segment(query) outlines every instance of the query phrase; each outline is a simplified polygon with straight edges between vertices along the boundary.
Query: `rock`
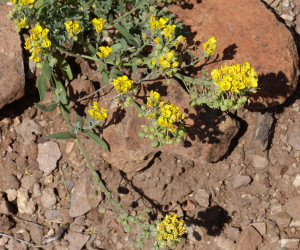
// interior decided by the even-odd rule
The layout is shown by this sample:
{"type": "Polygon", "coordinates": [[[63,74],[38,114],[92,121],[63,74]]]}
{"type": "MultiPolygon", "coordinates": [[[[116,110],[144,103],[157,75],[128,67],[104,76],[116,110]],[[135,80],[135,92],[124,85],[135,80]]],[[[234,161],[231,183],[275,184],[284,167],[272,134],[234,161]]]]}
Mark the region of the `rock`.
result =
{"type": "Polygon", "coordinates": [[[287,212],[292,218],[296,220],[300,219],[300,196],[296,196],[296,197],[289,198],[285,204],[285,208],[287,212]]]}
{"type": "Polygon", "coordinates": [[[202,239],[203,239],[205,234],[202,228],[199,226],[195,224],[193,224],[189,221],[185,221],[185,226],[187,235],[187,239],[194,242],[198,242],[202,239]]]}
{"type": "Polygon", "coordinates": [[[182,209],[185,211],[189,211],[194,210],[196,206],[195,205],[192,201],[189,200],[187,201],[183,204],[182,209]]]}
{"type": "MultiPolygon", "coordinates": [[[[149,120],[137,117],[137,112],[134,107],[126,109],[126,113],[119,108],[114,109],[115,111],[109,114],[107,127],[103,130],[103,138],[109,138],[110,152],[103,153],[103,159],[113,166],[127,173],[131,173],[139,171],[152,161],[155,155],[158,151],[167,152],[171,154],[175,154],[199,163],[214,162],[220,159],[228,150],[231,141],[237,133],[239,129],[239,123],[226,114],[216,110],[212,110],[206,107],[201,107],[194,109],[189,107],[189,96],[180,85],[177,81],[173,80],[172,85],[167,85],[165,81],[159,82],[151,83],[142,90],[140,96],[149,95],[150,90],[154,90],[163,93],[162,91],[167,92],[167,97],[162,96],[162,100],[177,105],[183,113],[188,114],[186,120],[185,118],[187,135],[183,144],[165,145],[161,148],[157,149],[153,149],[148,138],[143,139],[139,138],[138,133],[141,129],[141,124],[149,125],[149,120]],[[147,87],[148,93],[144,92],[147,87]],[[119,120],[115,120],[117,116],[119,120]]],[[[110,91],[114,94],[114,91],[110,91]]]]}
{"type": "Polygon", "coordinates": [[[13,239],[9,239],[8,244],[8,249],[12,249],[23,250],[27,250],[27,246],[23,243],[19,242],[18,241],[13,239]]]}
{"type": "Polygon", "coordinates": [[[35,183],[36,183],[36,181],[34,177],[27,175],[25,175],[21,180],[21,187],[27,190],[31,193],[33,192],[33,188],[35,183]]]}
{"type": "Polygon", "coordinates": [[[69,211],[66,209],[58,209],[56,210],[48,210],[45,212],[45,216],[48,220],[52,220],[63,223],[70,223],[72,222],[72,218],[69,215],[69,211]]]}
{"type": "Polygon", "coordinates": [[[235,245],[233,241],[234,240],[232,240],[228,238],[222,237],[218,237],[216,243],[218,247],[222,250],[234,250],[235,245]]]}
{"type": "Polygon", "coordinates": [[[287,21],[292,22],[294,21],[294,17],[286,14],[284,14],[280,15],[281,18],[287,21]]]}
{"type": "Polygon", "coordinates": [[[0,21],[1,25],[0,30],[0,63],[1,67],[0,74],[0,110],[7,104],[11,103],[23,97],[25,90],[25,78],[23,57],[23,53],[21,45],[20,35],[15,31],[15,23],[7,19],[7,15],[9,12],[9,7],[5,5],[0,5],[0,21]]]}
{"type": "Polygon", "coordinates": [[[202,207],[207,208],[209,205],[209,200],[210,196],[205,189],[199,189],[194,192],[193,196],[197,203],[202,207]]]}
{"type": "MultiPolygon", "coordinates": [[[[211,36],[215,36],[218,48],[217,52],[223,59],[222,64],[229,64],[243,63],[247,61],[253,65],[259,76],[259,90],[251,99],[251,108],[262,109],[273,107],[284,102],[288,96],[292,95],[296,88],[297,84],[299,68],[297,49],[292,35],[285,26],[277,20],[275,15],[265,7],[263,3],[259,0],[247,1],[249,0],[229,0],[225,1],[219,0],[203,0],[200,5],[197,0],[193,0],[188,3],[194,7],[184,9],[178,5],[173,5],[169,8],[171,12],[178,16],[180,21],[191,28],[191,32],[195,34],[194,41],[201,41],[201,50],[203,43],[207,41],[211,36]],[[252,39],[244,39],[245,35],[252,39]],[[268,27],[267,31],[264,27],[268,27]],[[277,34],[274,39],[274,34],[277,34]]],[[[208,67],[205,68],[209,70],[218,67],[219,60],[217,60],[208,67]]]]}
{"type": "Polygon", "coordinates": [[[241,175],[243,176],[239,176],[234,179],[231,183],[231,185],[233,189],[237,189],[241,187],[247,186],[251,181],[251,177],[246,175],[241,175]]]}
{"type": "Polygon", "coordinates": [[[299,245],[299,239],[281,239],[280,242],[280,246],[283,248],[293,249],[297,249],[299,245]]]}
{"type": "Polygon", "coordinates": [[[44,172],[44,176],[48,175],[55,169],[57,165],[57,161],[61,158],[61,152],[57,143],[53,141],[49,141],[41,144],[38,144],[38,155],[37,160],[39,164],[39,168],[44,172]]]}
{"type": "Polygon", "coordinates": [[[3,198],[1,198],[0,201],[0,214],[8,215],[10,214],[10,210],[8,202],[3,198]]]}
{"type": "Polygon", "coordinates": [[[17,200],[18,212],[20,213],[33,214],[35,210],[35,207],[36,203],[34,199],[33,198],[29,198],[28,192],[26,189],[22,188],[21,188],[17,190],[17,200]]]}
{"type": "Polygon", "coordinates": [[[69,247],[70,250],[81,250],[89,239],[90,237],[89,235],[77,233],[75,232],[71,232],[63,238],[69,241],[70,244],[69,247]]]}
{"type": "Polygon", "coordinates": [[[289,225],[289,227],[300,227],[300,220],[292,220],[289,225]]]}
{"type": "Polygon", "coordinates": [[[34,197],[38,197],[42,195],[40,187],[40,184],[36,183],[34,183],[33,190],[32,194],[33,194],[34,197]]]}
{"type": "Polygon", "coordinates": [[[25,120],[19,125],[15,128],[16,132],[21,135],[24,140],[24,144],[27,145],[31,142],[35,140],[37,134],[40,134],[39,127],[34,120],[23,119],[25,120]]]}
{"type": "Polygon", "coordinates": [[[275,215],[275,220],[277,225],[280,230],[284,230],[284,228],[288,227],[290,223],[291,219],[291,218],[287,213],[283,212],[280,212],[275,215]]]}
{"type": "MultiPolygon", "coordinates": [[[[89,94],[93,93],[95,91],[95,87],[94,86],[90,80],[86,80],[81,78],[77,78],[77,79],[72,80],[68,86],[67,90],[68,96],[72,102],[76,103],[78,99],[88,95],[89,94]]],[[[88,97],[87,99],[80,102],[81,104],[86,105],[89,103],[90,99],[88,97]]]]}
{"type": "Polygon", "coordinates": [[[98,187],[95,187],[93,178],[89,170],[86,170],[81,176],[74,186],[73,191],[71,195],[69,214],[72,217],[77,217],[86,213],[90,211],[92,208],[97,206],[102,199],[102,194],[98,187]],[[96,192],[97,189],[98,194],[95,198],[96,192]]]}
{"type": "Polygon", "coordinates": [[[300,174],[297,174],[293,182],[293,185],[297,188],[299,188],[300,186],[300,174]]]}
{"type": "Polygon", "coordinates": [[[236,246],[235,250],[256,250],[258,246],[262,243],[262,238],[260,234],[251,226],[247,226],[242,232],[236,244],[236,246]]]}
{"type": "Polygon", "coordinates": [[[54,192],[54,189],[50,187],[46,187],[42,192],[41,199],[41,203],[44,209],[50,209],[55,205],[57,201],[56,196],[54,192]]]}
{"type": "Polygon", "coordinates": [[[264,156],[262,156],[260,155],[256,154],[252,156],[252,163],[253,167],[257,169],[257,170],[261,170],[266,168],[266,166],[267,168],[269,164],[269,160],[264,156]]]}
{"type": "Polygon", "coordinates": [[[34,225],[31,225],[29,229],[30,233],[30,236],[34,243],[38,245],[41,245],[44,233],[42,227],[32,224],[34,225]]]}
{"type": "Polygon", "coordinates": [[[295,126],[291,128],[288,132],[288,143],[296,150],[300,150],[300,130],[299,126],[295,126]]]}
{"type": "MultiPolygon", "coordinates": [[[[3,237],[1,238],[0,239],[0,246],[3,247],[5,246],[9,239],[10,238],[3,237]]],[[[1,250],[4,250],[6,248],[1,248],[1,250]]]]}
{"type": "Polygon", "coordinates": [[[0,175],[0,191],[4,192],[9,189],[18,189],[20,185],[19,181],[18,180],[15,175],[11,174],[7,174],[3,175],[4,174],[0,175]]]}
{"type": "Polygon", "coordinates": [[[10,189],[6,190],[6,192],[8,201],[12,202],[13,201],[17,198],[17,190],[15,189],[10,189]]]}
{"type": "Polygon", "coordinates": [[[6,215],[1,215],[0,213],[0,231],[1,233],[5,233],[12,228],[13,224],[12,223],[6,215]]]}
{"type": "Polygon", "coordinates": [[[264,222],[258,222],[250,224],[252,226],[258,231],[261,236],[264,236],[266,233],[266,223],[264,222]]]}
{"type": "Polygon", "coordinates": [[[274,121],[274,120],[273,116],[269,113],[267,112],[263,114],[257,112],[256,118],[256,122],[253,134],[251,143],[251,147],[257,152],[260,152],[266,150],[269,142],[269,138],[271,133],[271,128],[274,121]]]}

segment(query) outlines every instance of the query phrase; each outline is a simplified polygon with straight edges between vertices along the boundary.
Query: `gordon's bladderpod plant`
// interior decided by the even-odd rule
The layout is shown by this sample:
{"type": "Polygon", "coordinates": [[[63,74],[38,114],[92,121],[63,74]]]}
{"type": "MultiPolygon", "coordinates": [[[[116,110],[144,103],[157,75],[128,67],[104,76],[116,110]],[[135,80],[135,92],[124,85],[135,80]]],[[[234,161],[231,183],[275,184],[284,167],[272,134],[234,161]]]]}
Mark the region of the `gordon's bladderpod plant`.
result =
{"type": "Polygon", "coordinates": [[[185,114],[174,104],[162,100],[159,92],[151,90],[148,96],[146,105],[140,106],[135,100],[137,94],[145,82],[162,77],[166,79],[175,78],[180,80],[189,94],[191,107],[205,104],[212,108],[217,108],[223,111],[236,110],[240,108],[248,101],[247,92],[256,92],[258,85],[258,78],[253,66],[246,62],[242,64],[228,65],[224,64],[209,73],[204,69],[200,78],[194,78],[184,74],[185,70],[193,68],[197,63],[203,62],[203,67],[214,56],[217,50],[217,42],[215,37],[210,37],[203,45],[203,49],[194,48],[194,52],[187,48],[186,38],[184,34],[184,26],[175,19],[175,15],[166,10],[163,6],[176,0],[101,0],[11,0],[13,6],[7,17],[16,23],[16,31],[19,32],[23,29],[29,29],[29,36],[25,41],[25,49],[31,53],[30,59],[43,71],[37,81],[40,99],[44,100],[48,79],[54,99],[51,104],[45,107],[36,103],[36,107],[46,112],[51,111],[58,107],[68,125],[69,131],[51,135],[47,138],[66,139],[73,138],[85,159],[98,186],[118,212],[118,220],[123,227],[125,232],[130,232],[133,224],[136,231],[136,239],[130,244],[136,248],[143,248],[143,238],[156,237],[154,249],[168,247],[173,249],[177,246],[185,232],[184,222],[177,219],[176,215],[166,215],[165,219],[157,222],[156,226],[148,224],[144,215],[133,217],[112,197],[111,193],[104,185],[87,156],[85,151],[77,137],[78,133],[83,133],[107,151],[108,147],[105,141],[92,130],[97,126],[101,126],[108,116],[108,110],[95,101],[85,117],[76,115],[77,123],[72,123],[69,118],[70,113],[69,100],[65,87],[57,77],[60,72],[68,81],[73,79],[72,69],[65,59],[66,54],[94,61],[97,65],[99,74],[105,84],[114,86],[116,95],[114,99],[119,105],[127,108],[133,105],[138,111],[138,116],[145,119],[145,123],[138,134],[141,138],[149,138],[152,148],[161,147],[166,144],[182,143],[185,135],[185,114]],[[185,62],[183,54],[187,50],[189,57],[185,62]],[[80,54],[75,48],[74,44],[82,47],[80,54]],[[141,78],[136,79],[137,71],[141,72],[141,78]]]}

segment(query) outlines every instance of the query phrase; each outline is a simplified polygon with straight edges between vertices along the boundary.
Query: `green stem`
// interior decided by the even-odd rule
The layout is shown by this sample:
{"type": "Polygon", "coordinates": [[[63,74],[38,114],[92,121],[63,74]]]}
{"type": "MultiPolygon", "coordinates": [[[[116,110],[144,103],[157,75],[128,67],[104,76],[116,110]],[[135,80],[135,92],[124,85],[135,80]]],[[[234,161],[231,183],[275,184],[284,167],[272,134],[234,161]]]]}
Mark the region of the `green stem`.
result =
{"type": "Polygon", "coordinates": [[[119,212],[123,212],[126,210],[111,196],[111,192],[107,189],[97,173],[93,165],[89,159],[83,147],[78,139],[74,139],[76,144],[84,158],[92,174],[94,181],[99,187],[100,189],[105,195],[112,204],[117,208],[119,212]]]}
{"type": "Polygon", "coordinates": [[[144,112],[137,103],[133,100],[132,101],[133,106],[137,109],[138,112],[143,113],[144,113],[144,112]]]}

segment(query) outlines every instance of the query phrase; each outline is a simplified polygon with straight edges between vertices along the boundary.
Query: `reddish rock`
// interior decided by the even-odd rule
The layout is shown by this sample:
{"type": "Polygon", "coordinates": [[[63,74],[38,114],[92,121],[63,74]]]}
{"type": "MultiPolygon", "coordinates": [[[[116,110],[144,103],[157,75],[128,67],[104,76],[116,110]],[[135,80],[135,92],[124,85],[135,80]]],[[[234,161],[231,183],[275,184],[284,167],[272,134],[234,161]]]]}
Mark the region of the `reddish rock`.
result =
{"type": "Polygon", "coordinates": [[[9,7],[5,5],[0,5],[0,63],[1,67],[0,72],[0,109],[7,104],[11,103],[19,99],[24,96],[25,81],[24,66],[22,50],[21,46],[21,42],[19,34],[15,30],[15,24],[11,21],[7,19],[7,15],[9,12],[9,7]]]}
{"type": "Polygon", "coordinates": [[[239,238],[238,239],[235,250],[256,250],[258,246],[262,243],[262,238],[260,234],[251,226],[247,226],[242,232],[239,238]]]}
{"type": "MultiPolygon", "coordinates": [[[[153,159],[155,152],[161,151],[179,155],[191,160],[198,162],[210,162],[219,160],[227,151],[231,141],[238,131],[240,125],[225,113],[219,111],[206,108],[199,108],[195,109],[189,107],[189,99],[188,95],[179,84],[178,82],[174,81],[171,85],[160,82],[151,83],[146,86],[148,96],[151,89],[160,92],[162,96],[161,99],[177,106],[186,116],[185,120],[186,124],[187,135],[183,144],[165,145],[161,148],[153,149],[148,138],[143,139],[139,138],[138,133],[141,129],[141,124],[150,125],[147,119],[137,117],[137,112],[134,107],[124,110],[117,108],[111,111],[107,122],[104,126],[103,134],[103,138],[108,141],[110,148],[110,152],[106,152],[102,155],[106,161],[115,167],[127,173],[138,171],[146,167],[149,162],[153,159]]],[[[145,94],[143,89],[139,95],[144,98],[145,94]]],[[[136,101],[142,103],[141,98],[136,101]]],[[[110,94],[115,95],[115,90],[110,94]]]]}
{"type": "Polygon", "coordinates": [[[262,109],[269,107],[273,107],[284,102],[286,98],[292,94],[296,88],[299,71],[299,60],[295,43],[291,34],[284,25],[278,21],[273,13],[267,9],[263,3],[259,0],[205,0],[201,1],[191,0],[188,5],[193,5],[193,8],[183,8],[177,5],[171,5],[170,10],[175,13],[184,24],[191,27],[191,32],[196,35],[192,38],[196,42],[201,41],[199,46],[202,50],[202,44],[208,40],[211,36],[215,36],[217,43],[218,60],[206,68],[210,70],[218,66],[220,62],[219,59],[222,58],[222,64],[241,64],[247,61],[253,65],[259,76],[259,91],[251,97],[252,101],[251,108],[262,109]]]}

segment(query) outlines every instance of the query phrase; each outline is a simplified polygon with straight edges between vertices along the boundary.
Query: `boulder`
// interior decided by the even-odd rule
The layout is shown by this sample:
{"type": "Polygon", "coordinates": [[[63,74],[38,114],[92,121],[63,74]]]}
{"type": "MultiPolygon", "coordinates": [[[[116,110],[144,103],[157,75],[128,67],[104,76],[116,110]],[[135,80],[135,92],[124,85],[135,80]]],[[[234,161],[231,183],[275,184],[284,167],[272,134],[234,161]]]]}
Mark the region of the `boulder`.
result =
{"type": "MultiPolygon", "coordinates": [[[[199,48],[203,49],[202,45],[211,37],[215,36],[217,43],[217,49],[218,57],[215,62],[206,67],[209,71],[219,66],[220,60],[222,58],[221,64],[242,64],[246,61],[253,65],[259,76],[259,91],[251,96],[251,103],[249,108],[258,110],[273,107],[282,103],[295,91],[299,73],[299,60],[295,43],[292,35],[285,25],[277,20],[275,15],[269,10],[265,6],[260,0],[202,0],[204,1],[190,0],[189,4],[177,5],[171,5],[170,10],[180,18],[178,19],[191,28],[194,42],[201,42],[199,48]]],[[[193,72],[199,75],[201,72],[193,72]]]]}
{"type": "MultiPolygon", "coordinates": [[[[165,145],[161,148],[151,149],[151,143],[148,138],[142,139],[137,135],[143,125],[150,125],[149,121],[145,118],[138,118],[136,109],[133,106],[125,110],[119,107],[114,108],[110,113],[107,121],[103,128],[103,138],[107,140],[110,148],[110,152],[106,152],[102,155],[106,161],[115,167],[127,173],[136,172],[146,167],[153,159],[156,152],[161,151],[176,155],[180,155],[196,162],[214,162],[219,160],[227,151],[233,138],[237,133],[239,129],[239,124],[233,119],[225,113],[205,107],[200,107],[196,109],[189,107],[189,97],[179,83],[173,80],[171,85],[166,84],[165,81],[160,81],[149,83],[140,92],[137,102],[141,104],[145,103],[145,95],[149,95],[151,90],[158,91],[161,95],[161,99],[179,107],[180,111],[186,115],[186,129],[187,133],[183,144],[165,145]]],[[[115,89],[110,94],[115,95],[115,89]]]]}
{"type": "Polygon", "coordinates": [[[20,35],[15,31],[15,23],[7,19],[7,15],[9,12],[9,7],[5,5],[0,5],[0,66],[1,64],[0,73],[0,109],[7,104],[11,103],[23,97],[25,89],[25,78],[23,56],[21,45],[20,35]]]}

